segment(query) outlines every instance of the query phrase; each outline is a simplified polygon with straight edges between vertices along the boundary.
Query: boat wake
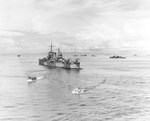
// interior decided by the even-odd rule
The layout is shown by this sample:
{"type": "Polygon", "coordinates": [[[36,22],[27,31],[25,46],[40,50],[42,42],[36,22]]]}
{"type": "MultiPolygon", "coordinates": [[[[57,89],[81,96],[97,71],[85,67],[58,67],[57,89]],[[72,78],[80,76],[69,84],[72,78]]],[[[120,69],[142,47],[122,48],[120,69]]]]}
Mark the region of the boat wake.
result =
{"type": "Polygon", "coordinates": [[[104,80],[96,85],[90,87],[82,88],[78,87],[74,89],[71,89],[71,86],[69,84],[68,89],[71,90],[71,93],[77,95],[79,95],[92,89],[96,88],[97,86],[101,86],[100,85],[105,83],[106,81],[106,79],[104,79],[104,80]]]}

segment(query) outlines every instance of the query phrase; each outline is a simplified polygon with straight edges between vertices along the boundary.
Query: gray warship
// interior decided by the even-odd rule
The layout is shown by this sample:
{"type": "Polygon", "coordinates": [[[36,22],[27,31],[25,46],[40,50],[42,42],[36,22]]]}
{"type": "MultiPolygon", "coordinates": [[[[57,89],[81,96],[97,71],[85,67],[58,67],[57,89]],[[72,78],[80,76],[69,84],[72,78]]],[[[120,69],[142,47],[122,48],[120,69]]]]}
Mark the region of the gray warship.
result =
{"type": "Polygon", "coordinates": [[[69,59],[71,58],[67,59],[63,58],[63,54],[61,53],[59,49],[58,48],[58,53],[54,52],[53,53],[52,46],[53,48],[52,44],[51,42],[51,44],[50,48],[51,46],[49,53],[48,51],[48,56],[41,59],[39,59],[39,65],[42,65],[50,67],[56,67],[68,69],[81,69],[80,67],[80,63],[78,58],[76,59],[69,59]]]}
{"type": "Polygon", "coordinates": [[[120,56],[119,55],[117,56],[114,55],[114,56],[109,57],[112,59],[126,59],[126,57],[120,56]]]}

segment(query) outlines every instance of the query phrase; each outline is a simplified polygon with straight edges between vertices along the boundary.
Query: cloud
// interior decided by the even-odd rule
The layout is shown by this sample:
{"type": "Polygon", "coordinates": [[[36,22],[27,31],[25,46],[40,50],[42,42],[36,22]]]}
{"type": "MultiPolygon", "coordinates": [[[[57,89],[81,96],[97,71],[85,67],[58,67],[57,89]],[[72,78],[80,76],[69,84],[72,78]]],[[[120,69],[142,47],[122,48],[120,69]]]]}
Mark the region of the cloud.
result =
{"type": "Polygon", "coordinates": [[[20,32],[13,31],[5,30],[0,30],[0,37],[9,37],[20,36],[24,36],[24,34],[20,32]]]}
{"type": "Polygon", "coordinates": [[[16,42],[12,39],[8,38],[0,38],[0,52],[3,53],[8,53],[12,52],[12,53],[16,52],[15,43],[16,42]]]}
{"type": "Polygon", "coordinates": [[[99,48],[122,48],[120,47],[129,48],[135,48],[148,47],[149,44],[143,44],[148,42],[150,38],[148,31],[150,31],[149,27],[150,13],[150,0],[29,0],[23,1],[17,0],[9,1],[5,0],[0,0],[0,39],[3,39],[7,41],[7,43],[1,42],[2,45],[11,44],[16,47],[23,52],[29,51],[41,52],[41,50],[45,51],[52,40],[56,46],[67,50],[99,48]],[[5,31],[9,29],[11,31],[5,31]]]}
{"type": "Polygon", "coordinates": [[[36,31],[42,34],[53,33],[51,32],[60,31],[65,33],[74,34],[80,31],[86,27],[84,26],[86,26],[99,20],[99,23],[103,22],[108,19],[116,18],[116,20],[119,19],[118,21],[122,21],[121,20],[120,18],[125,19],[135,19],[143,17],[147,17],[150,13],[147,9],[150,4],[149,0],[112,0],[83,0],[75,0],[77,1],[69,0],[35,0],[32,4],[34,9],[34,13],[39,13],[35,15],[34,16],[32,20],[33,21],[32,30],[36,31]]]}
{"type": "MultiPolygon", "coordinates": [[[[123,11],[128,11],[126,12],[133,11],[149,9],[150,3],[148,0],[112,0],[80,0],[75,0],[77,1],[71,0],[27,0],[25,1],[13,0],[13,2],[9,1],[0,0],[0,18],[1,16],[0,25],[1,27],[11,29],[15,29],[29,31],[34,30],[42,33],[46,33],[54,31],[61,29],[61,31],[69,31],[70,28],[73,32],[78,30],[75,30],[73,28],[80,24],[81,28],[84,23],[88,24],[94,20],[92,19],[94,19],[98,18],[107,13],[108,14],[112,14],[119,11],[119,15],[124,14],[123,11]],[[69,27],[71,25],[74,27],[69,27]],[[74,24],[75,26],[72,25],[74,24]]],[[[78,28],[75,29],[79,29],[79,26],[78,28]]]]}
{"type": "Polygon", "coordinates": [[[95,25],[88,26],[82,31],[76,35],[77,39],[81,40],[79,42],[83,44],[84,45],[84,49],[88,49],[93,48],[97,49],[102,48],[119,48],[124,48],[128,47],[128,48],[137,46],[136,45],[135,42],[139,41],[138,36],[136,32],[133,28],[128,25],[125,25],[122,29],[118,29],[113,27],[106,24],[93,24],[95,25]]]}

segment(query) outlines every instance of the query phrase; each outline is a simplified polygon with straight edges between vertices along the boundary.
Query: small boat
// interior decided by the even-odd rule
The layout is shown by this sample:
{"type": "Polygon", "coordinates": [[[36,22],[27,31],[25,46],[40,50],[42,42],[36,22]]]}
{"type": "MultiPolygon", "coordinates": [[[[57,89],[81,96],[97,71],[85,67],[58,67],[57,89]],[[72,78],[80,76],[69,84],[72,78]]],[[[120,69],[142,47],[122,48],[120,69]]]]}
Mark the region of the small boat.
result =
{"type": "Polygon", "coordinates": [[[36,82],[37,80],[37,78],[35,77],[28,77],[28,78],[27,82],[30,83],[36,82]]]}
{"type": "Polygon", "coordinates": [[[33,83],[40,79],[41,79],[45,78],[43,76],[35,77],[30,77],[29,75],[27,82],[29,83],[33,83]]]}
{"type": "Polygon", "coordinates": [[[96,85],[84,88],[82,88],[78,87],[72,90],[71,91],[72,94],[81,95],[79,94],[85,93],[85,92],[93,89],[101,85],[102,84],[103,84],[108,80],[105,79],[101,82],[100,82],[96,85]]]}
{"type": "Polygon", "coordinates": [[[17,55],[17,57],[20,57],[22,55],[17,55]]]}
{"type": "Polygon", "coordinates": [[[77,94],[78,95],[86,91],[85,89],[80,89],[82,88],[79,87],[75,88],[73,91],[72,89],[72,94],[77,94]]]}

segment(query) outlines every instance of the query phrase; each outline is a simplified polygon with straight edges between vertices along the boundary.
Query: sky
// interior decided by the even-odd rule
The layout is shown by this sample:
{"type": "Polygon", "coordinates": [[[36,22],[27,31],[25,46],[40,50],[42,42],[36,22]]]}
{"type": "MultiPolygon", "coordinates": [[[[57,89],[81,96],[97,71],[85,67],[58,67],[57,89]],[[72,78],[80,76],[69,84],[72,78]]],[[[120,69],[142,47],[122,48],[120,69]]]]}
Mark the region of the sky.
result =
{"type": "Polygon", "coordinates": [[[0,0],[0,53],[36,53],[47,52],[49,49],[50,43],[53,42],[54,48],[59,48],[63,51],[81,51],[88,50],[92,51],[95,50],[103,50],[103,52],[113,52],[117,52],[126,51],[130,53],[135,53],[150,54],[150,1],[148,0],[0,0]]]}

